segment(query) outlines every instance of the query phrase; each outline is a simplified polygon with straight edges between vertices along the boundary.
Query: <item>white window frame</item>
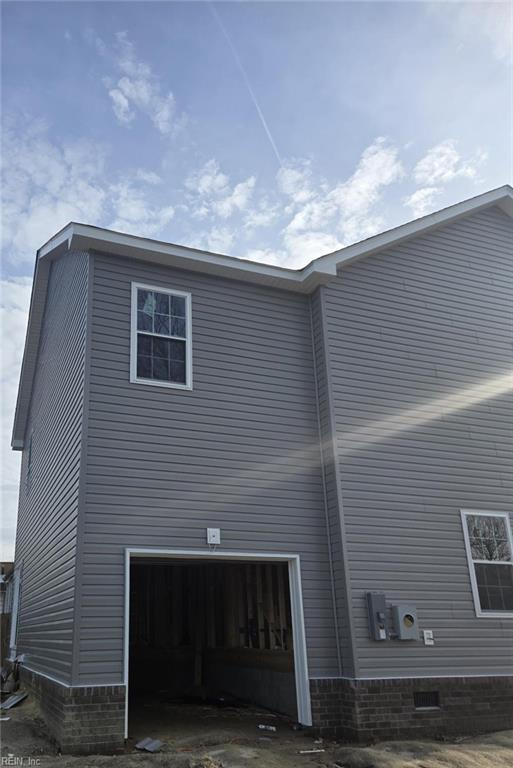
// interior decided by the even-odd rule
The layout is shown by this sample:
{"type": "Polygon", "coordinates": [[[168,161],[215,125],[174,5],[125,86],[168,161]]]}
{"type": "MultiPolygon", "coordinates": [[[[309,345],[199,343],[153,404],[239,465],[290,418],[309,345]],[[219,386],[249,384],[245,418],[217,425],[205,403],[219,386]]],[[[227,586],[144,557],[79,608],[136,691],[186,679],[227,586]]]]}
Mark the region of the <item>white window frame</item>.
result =
{"type": "MultiPolygon", "coordinates": [[[[130,364],[130,382],[139,384],[185,390],[192,390],[192,299],[191,294],[183,291],[135,282],[131,282],[131,341],[130,364]],[[157,292],[185,298],[186,310],[185,368],[186,380],[185,384],[174,382],[142,378],[137,376],[137,293],[138,289],[157,292]]],[[[149,334],[171,339],[179,337],[168,336],[157,334],[149,334]]]]}
{"type": "Polygon", "coordinates": [[[510,564],[513,568],[513,540],[510,517],[509,513],[505,512],[486,511],[463,509],[460,510],[465,543],[469,571],[476,616],[480,618],[487,618],[498,619],[513,618],[513,611],[484,611],[481,607],[477,582],[474,565],[476,563],[491,564],[499,564],[500,561],[482,560],[475,560],[472,556],[467,520],[467,516],[481,516],[501,518],[506,521],[506,527],[512,560],[510,561],[502,561],[505,565],[510,564]]]}

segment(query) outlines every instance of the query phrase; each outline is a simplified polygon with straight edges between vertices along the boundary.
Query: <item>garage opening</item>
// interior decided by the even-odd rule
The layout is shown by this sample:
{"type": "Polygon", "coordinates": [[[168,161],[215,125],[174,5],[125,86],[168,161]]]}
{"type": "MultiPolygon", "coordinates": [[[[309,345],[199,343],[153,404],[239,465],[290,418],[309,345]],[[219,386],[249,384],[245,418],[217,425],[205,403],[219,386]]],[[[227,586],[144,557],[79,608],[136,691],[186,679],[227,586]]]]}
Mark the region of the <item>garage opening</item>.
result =
{"type": "Polygon", "coordinates": [[[298,719],[294,662],[294,644],[288,562],[238,562],[136,558],[130,562],[129,661],[129,714],[140,710],[141,702],[153,695],[165,696],[166,700],[203,703],[230,699],[251,704],[298,719]]]}

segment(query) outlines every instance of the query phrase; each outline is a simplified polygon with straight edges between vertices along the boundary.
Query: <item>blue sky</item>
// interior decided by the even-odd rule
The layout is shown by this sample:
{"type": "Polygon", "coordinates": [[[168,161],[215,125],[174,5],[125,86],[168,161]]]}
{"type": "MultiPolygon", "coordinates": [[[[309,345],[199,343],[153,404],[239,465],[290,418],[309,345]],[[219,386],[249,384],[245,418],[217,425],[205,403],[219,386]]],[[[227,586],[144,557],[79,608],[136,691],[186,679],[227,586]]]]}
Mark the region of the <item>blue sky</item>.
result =
{"type": "Polygon", "coordinates": [[[5,2],[2,7],[2,100],[3,134],[2,249],[3,412],[2,416],[4,557],[12,553],[19,457],[8,450],[35,249],[71,219],[276,264],[299,267],[315,257],[415,217],[511,181],[512,9],[507,3],[271,2],[153,2],[5,2]]]}

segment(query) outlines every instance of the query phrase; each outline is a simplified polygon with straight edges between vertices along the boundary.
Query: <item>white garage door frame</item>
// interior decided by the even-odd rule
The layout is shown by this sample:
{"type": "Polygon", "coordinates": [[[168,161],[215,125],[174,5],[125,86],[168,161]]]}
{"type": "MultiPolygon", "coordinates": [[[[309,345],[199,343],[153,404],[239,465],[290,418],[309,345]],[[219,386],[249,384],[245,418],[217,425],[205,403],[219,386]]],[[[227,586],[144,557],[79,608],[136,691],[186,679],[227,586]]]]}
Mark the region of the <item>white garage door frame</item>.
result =
{"type": "Polygon", "coordinates": [[[262,562],[287,562],[288,566],[293,636],[294,664],[298,717],[298,722],[307,726],[312,725],[312,721],[303,604],[301,580],[300,555],[287,553],[249,552],[240,551],[137,548],[125,548],[125,589],[124,612],[124,683],[126,692],[125,709],[125,738],[128,738],[129,642],[130,596],[130,565],[133,559],[147,557],[162,559],[191,559],[221,561],[262,562]]]}

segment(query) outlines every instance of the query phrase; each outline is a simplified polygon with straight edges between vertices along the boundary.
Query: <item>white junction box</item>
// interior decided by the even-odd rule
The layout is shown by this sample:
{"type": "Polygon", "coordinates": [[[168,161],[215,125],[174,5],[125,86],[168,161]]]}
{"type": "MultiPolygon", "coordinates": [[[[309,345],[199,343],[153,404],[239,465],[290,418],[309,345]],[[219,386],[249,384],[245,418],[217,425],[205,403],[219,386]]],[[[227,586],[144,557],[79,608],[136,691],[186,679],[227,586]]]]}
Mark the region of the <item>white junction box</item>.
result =
{"type": "Polygon", "coordinates": [[[423,634],[424,644],[427,645],[431,646],[435,644],[433,630],[423,630],[423,634]]]}
{"type": "Polygon", "coordinates": [[[221,532],[219,528],[207,528],[207,543],[210,545],[220,545],[221,541],[221,532]]]}

